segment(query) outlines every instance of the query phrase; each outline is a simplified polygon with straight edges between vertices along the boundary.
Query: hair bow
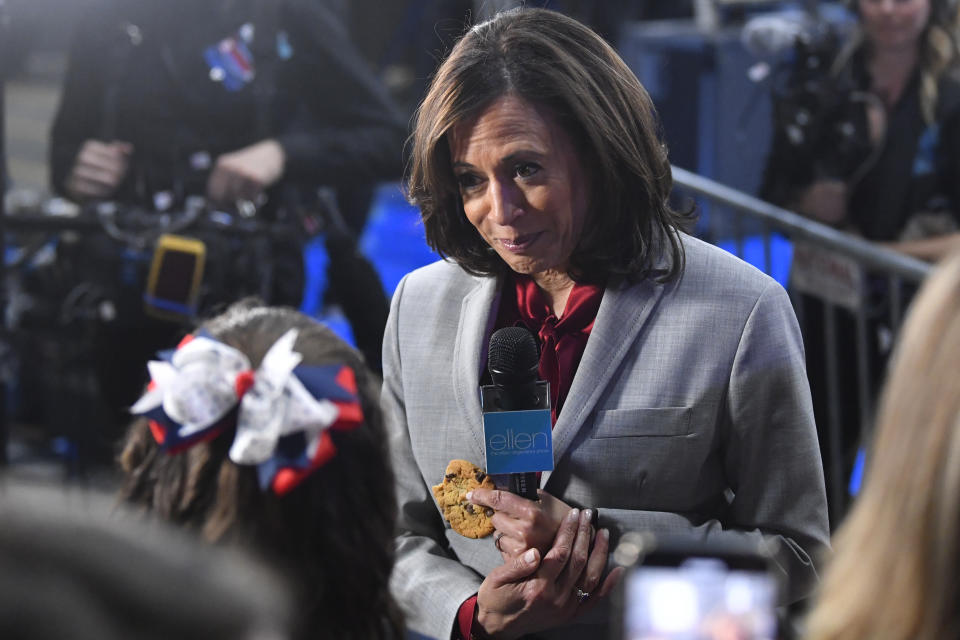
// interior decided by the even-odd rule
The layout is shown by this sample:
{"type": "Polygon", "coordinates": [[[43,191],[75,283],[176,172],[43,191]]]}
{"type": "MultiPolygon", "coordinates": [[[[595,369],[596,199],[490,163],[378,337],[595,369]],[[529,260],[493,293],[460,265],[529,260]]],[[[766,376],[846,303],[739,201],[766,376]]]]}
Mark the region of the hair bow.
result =
{"type": "Polygon", "coordinates": [[[131,409],[131,413],[149,418],[151,432],[164,451],[171,454],[180,452],[199,442],[211,439],[232,426],[237,428],[228,456],[239,465],[256,465],[261,489],[271,487],[279,495],[285,494],[332,457],[336,450],[328,429],[350,430],[363,422],[354,371],[345,365],[308,366],[300,364],[303,356],[292,349],[299,332],[292,328],[272,345],[255,372],[245,354],[203,333],[185,338],[175,351],[160,354],[163,360],[148,362],[151,381],[146,392],[131,409]]]}

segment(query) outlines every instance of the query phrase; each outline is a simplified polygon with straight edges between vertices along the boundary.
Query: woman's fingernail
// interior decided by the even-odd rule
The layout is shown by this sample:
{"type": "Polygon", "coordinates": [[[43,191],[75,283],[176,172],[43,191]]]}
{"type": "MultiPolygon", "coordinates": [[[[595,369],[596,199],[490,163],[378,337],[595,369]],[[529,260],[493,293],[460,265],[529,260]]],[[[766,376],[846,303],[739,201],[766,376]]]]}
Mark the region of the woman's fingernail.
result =
{"type": "Polygon", "coordinates": [[[524,563],[528,564],[532,564],[534,562],[536,554],[534,549],[528,549],[523,555],[523,559],[524,563]]]}
{"type": "Polygon", "coordinates": [[[593,517],[593,513],[591,509],[585,509],[582,515],[582,519],[587,522],[591,522],[593,517]]]}
{"type": "Polygon", "coordinates": [[[472,500],[473,492],[471,491],[466,493],[465,498],[468,501],[472,500]]]}
{"type": "Polygon", "coordinates": [[[568,518],[570,521],[574,521],[578,519],[579,517],[579,509],[576,508],[572,508],[568,514],[568,518]]]}
{"type": "Polygon", "coordinates": [[[609,540],[609,530],[605,528],[604,528],[599,531],[599,535],[603,538],[604,542],[609,540]]]}

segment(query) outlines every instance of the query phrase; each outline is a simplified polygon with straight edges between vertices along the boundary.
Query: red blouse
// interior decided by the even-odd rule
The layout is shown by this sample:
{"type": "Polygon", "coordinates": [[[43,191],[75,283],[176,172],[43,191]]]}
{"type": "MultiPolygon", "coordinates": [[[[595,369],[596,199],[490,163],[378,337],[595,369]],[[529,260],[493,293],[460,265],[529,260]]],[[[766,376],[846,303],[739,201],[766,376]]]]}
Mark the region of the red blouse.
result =
{"type": "Polygon", "coordinates": [[[508,277],[495,328],[523,325],[538,337],[540,348],[539,377],[549,382],[551,391],[551,412],[554,425],[565,400],[586,346],[603,295],[604,287],[590,284],[575,284],[568,298],[562,316],[558,319],[547,301],[546,297],[530,276],[514,274],[508,277]],[[508,295],[511,279],[514,286],[514,296],[508,295]]]}

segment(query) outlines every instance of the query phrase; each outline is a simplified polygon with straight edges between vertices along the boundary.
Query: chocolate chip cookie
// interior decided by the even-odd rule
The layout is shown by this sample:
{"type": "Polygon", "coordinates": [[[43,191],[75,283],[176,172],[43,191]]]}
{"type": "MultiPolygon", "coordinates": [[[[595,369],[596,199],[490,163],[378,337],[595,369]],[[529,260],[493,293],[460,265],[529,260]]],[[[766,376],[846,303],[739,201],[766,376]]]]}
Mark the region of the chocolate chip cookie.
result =
{"type": "Polygon", "coordinates": [[[452,460],[447,466],[443,482],[431,488],[445,519],[450,523],[452,529],[463,536],[471,538],[481,538],[489,535],[495,530],[491,518],[495,512],[491,509],[473,505],[467,502],[465,497],[467,493],[477,488],[495,489],[495,485],[491,478],[480,468],[468,461],[462,460],[452,460]]]}

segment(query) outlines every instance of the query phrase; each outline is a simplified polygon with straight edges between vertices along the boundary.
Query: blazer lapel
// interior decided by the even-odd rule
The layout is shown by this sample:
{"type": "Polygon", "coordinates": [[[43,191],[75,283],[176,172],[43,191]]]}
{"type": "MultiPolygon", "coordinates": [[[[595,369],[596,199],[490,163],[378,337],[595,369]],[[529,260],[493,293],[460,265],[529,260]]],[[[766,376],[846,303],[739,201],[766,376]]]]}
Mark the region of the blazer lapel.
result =
{"type": "Polygon", "coordinates": [[[486,366],[486,344],[492,328],[491,323],[495,321],[498,304],[499,279],[491,277],[479,278],[478,286],[463,299],[454,349],[453,382],[456,405],[461,408],[464,422],[473,439],[477,454],[475,460],[484,461],[485,453],[482,416],[479,387],[481,370],[486,366]]]}
{"type": "MultiPolygon", "coordinates": [[[[664,287],[650,279],[646,279],[633,285],[621,282],[608,286],[604,293],[595,322],[569,392],[553,431],[554,462],[558,463],[593,410],[622,361],[655,308],[664,287]]],[[[546,471],[541,478],[541,487],[545,487],[550,474],[546,471]]]]}

